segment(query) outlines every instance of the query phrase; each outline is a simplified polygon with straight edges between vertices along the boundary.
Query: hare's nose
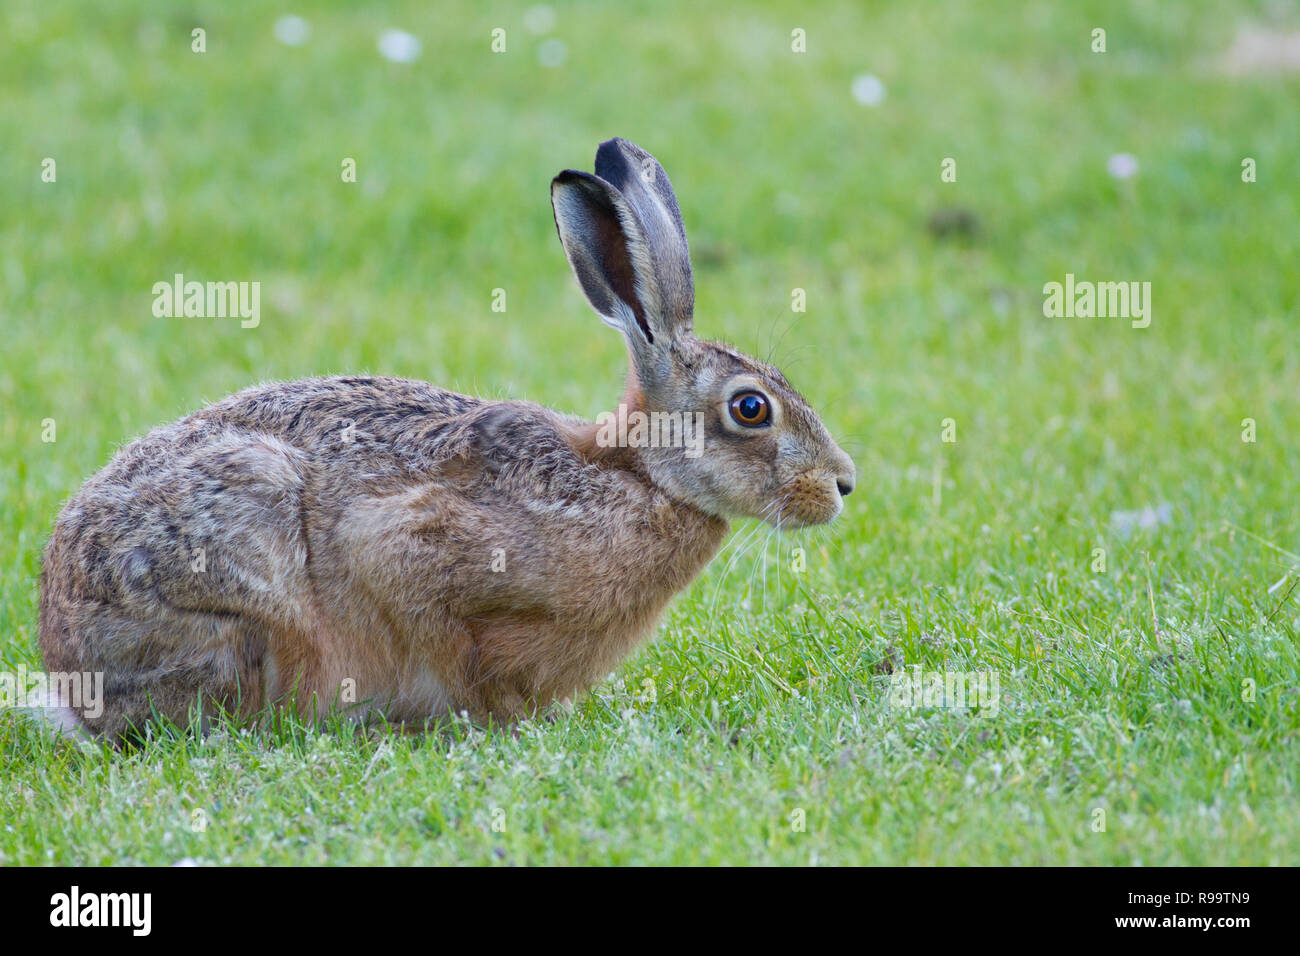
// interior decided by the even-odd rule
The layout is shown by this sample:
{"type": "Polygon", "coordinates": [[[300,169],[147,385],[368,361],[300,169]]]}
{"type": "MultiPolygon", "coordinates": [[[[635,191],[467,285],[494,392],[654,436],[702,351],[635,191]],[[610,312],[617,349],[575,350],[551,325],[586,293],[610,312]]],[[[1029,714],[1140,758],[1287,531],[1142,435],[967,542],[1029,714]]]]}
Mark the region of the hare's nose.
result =
{"type": "Polygon", "coordinates": [[[835,445],[830,468],[836,476],[836,485],[841,497],[848,496],[854,490],[856,481],[856,466],[850,457],[835,445]]]}

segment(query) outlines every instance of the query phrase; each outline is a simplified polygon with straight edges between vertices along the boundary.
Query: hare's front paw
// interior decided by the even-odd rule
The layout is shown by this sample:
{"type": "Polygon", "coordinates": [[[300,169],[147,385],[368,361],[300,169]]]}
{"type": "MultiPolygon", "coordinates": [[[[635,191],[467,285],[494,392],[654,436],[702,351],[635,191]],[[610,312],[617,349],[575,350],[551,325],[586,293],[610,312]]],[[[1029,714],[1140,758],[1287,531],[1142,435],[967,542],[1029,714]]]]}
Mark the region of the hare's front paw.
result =
{"type": "Polygon", "coordinates": [[[569,695],[562,698],[555,698],[547,708],[543,716],[545,720],[555,723],[571,716],[575,708],[575,704],[569,695]]]}

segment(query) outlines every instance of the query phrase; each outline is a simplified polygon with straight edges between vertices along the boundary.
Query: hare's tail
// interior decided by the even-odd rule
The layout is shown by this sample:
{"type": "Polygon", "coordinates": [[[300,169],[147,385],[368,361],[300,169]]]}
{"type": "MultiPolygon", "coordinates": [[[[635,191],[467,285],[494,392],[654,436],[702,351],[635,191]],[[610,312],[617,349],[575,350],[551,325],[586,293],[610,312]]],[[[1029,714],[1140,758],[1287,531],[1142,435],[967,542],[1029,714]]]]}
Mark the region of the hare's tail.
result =
{"type": "Polygon", "coordinates": [[[76,741],[90,740],[92,736],[78,713],[63,700],[58,689],[32,691],[15,711],[31,720],[52,730],[65,739],[76,741]]]}

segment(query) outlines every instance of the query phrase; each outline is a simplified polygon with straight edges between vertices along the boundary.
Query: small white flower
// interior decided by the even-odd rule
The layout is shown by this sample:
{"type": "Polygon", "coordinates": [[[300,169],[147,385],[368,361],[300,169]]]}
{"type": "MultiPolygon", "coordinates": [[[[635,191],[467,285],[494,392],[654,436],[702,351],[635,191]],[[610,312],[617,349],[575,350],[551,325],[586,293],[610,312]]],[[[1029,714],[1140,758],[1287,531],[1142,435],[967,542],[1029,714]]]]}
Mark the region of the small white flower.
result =
{"type": "Polygon", "coordinates": [[[1107,165],[1107,170],[1112,177],[1119,179],[1129,179],[1138,172],[1138,159],[1130,153],[1117,153],[1108,158],[1107,165]]]}
{"type": "Polygon", "coordinates": [[[1162,502],[1155,506],[1147,506],[1139,510],[1127,511],[1113,511],[1110,516],[1111,524],[1123,537],[1128,537],[1134,529],[1151,530],[1171,522],[1172,518],[1172,505],[1168,502],[1162,502]]]}
{"type": "Polygon", "coordinates": [[[405,31],[394,29],[389,29],[380,34],[378,41],[378,48],[381,54],[390,61],[402,63],[410,63],[417,59],[421,52],[421,42],[417,37],[405,31]]]}
{"type": "Polygon", "coordinates": [[[538,4],[527,9],[524,14],[523,21],[526,28],[532,33],[538,35],[548,33],[554,26],[556,18],[553,8],[545,4],[538,4]]]}
{"type": "Polygon", "coordinates": [[[291,46],[302,46],[308,41],[311,31],[310,25],[301,17],[291,15],[279,18],[274,24],[273,31],[275,38],[281,43],[291,46]]]}
{"type": "Polygon", "coordinates": [[[879,78],[871,74],[862,74],[854,78],[852,85],[852,94],[855,100],[864,105],[871,106],[877,106],[884,100],[886,91],[884,84],[879,78]]]}
{"type": "Polygon", "coordinates": [[[551,38],[542,42],[538,48],[538,59],[540,64],[545,67],[552,68],[561,66],[567,59],[567,45],[561,40],[557,38],[551,38]]]}

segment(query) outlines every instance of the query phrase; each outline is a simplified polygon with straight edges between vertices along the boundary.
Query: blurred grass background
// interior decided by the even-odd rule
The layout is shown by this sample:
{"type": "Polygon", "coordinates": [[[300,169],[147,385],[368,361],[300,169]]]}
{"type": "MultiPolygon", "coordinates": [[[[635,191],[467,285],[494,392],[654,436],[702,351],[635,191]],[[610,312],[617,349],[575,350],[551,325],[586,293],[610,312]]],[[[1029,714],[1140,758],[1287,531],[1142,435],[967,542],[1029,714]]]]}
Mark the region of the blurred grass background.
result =
{"type": "MultiPolygon", "coordinates": [[[[675,608],[660,642],[627,664],[618,688],[656,681],[649,764],[616,733],[619,691],[599,692],[565,731],[593,761],[625,759],[650,800],[658,781],[723,761],[741,779],[718,785],[738,802],[725,825],[709,813],[728,802],[679,782],[674,799],[698,814],[692,829],[666,819],[654,845],[626,816],[608,823],[613,849],[536,834],[510,850],[523,860],[927,862],[1293,862],[1296,845],[1296,629],[1298,410],[1300,63],[1270,67],[1250,38],[1300,36],[1300,8],[1291,2],[1010,4],[578,3],[300,4],[121,2],[92,14],[80,3],[7,0],[0,24],[0,664],[34,666],[38,554],[62,502],[126,440],[253,382],[341,372],[405,375],[482,395],[524,397],[589,417],[617,402],[624,366],[622,342],[585,307],[554,235],[547,184],[561,167],[590,168],[596,143],[619,134],[653,151],[674,179],[696,264],[697,329],[781,364],[858,462],[859,487],[838,524],[811,538],[808,575],[788,573],[791,540],[728,553],[675,608]],[[1026,710],[967,735],[961,714],[890,714],[880,660],[953,668],[998,667],[1026,710]],[[151,286],[180,272],[188,279],[261,282],[262,322],[153,317],[151,286]],[[1082,281],[1151,281],[1154,320],[1044,318],[1042,285],[1070,272],[1082,281]],[[828,781],[842,803],[835,825],[778,841],[744,794],[781,806],[828,781]],[[693,722],[754,730],[757,750],[676,754],[673,734],[693,722]],[[997,779],[971,803],[970,768],[1013,747],[1042,759],[1021,790],[997,779]],[[1105,839],[1086,830],[1099,793],[1133,814],[1127,831],[1105,839]],[[422,45],[414,62],[390,62],[376,47],[384,29],[408,30],[422,45]],[[1112,515],[1168,503],[1171,520],[1127,536],[1112,515]],[[1242,752],[1257,763],[1229,788],[1230,821],[1205,815],[1242,752]],[[311,25],[305,45],[278,42],[274,23],[292,13],[311,25]],[[854,80],[870,74],[884,86],[876,106],[854,98],[854,80]],[[1137,157],[1137,175],[1119,180],[1106,167],[1118,152],[1137,157]],[[1244,712],[1238,685],[1248,677],[1269,691],[1244,712]],[[807,290],[807,313],[791,313],[792,289],[807,290]],[[1096,547],[1108,549],[1107,573],[1089,569],[1096,547]],[[940,182],[943,158],[956,159],[957,182],[940,182]],[[944,418],[956,421],[957,444],[940,442],[944,418]],[[490,311],[495,288],[507,290],[508,312],[490,311]],[[57,182],[41,182],[43,158],[57,161],[57,182]],[[358,182],[340,180],[343,159],[356,160],[358,182]],[[1255,419],[1259,441],[1242,442],[1243,418],[1255,419]],[[206,30],[206,53],[191,52],[193,28],[206,30]],[[1244,157],[1257,161],[1258,181],[1242,182],[1244,157]],[[506,53],[491,52],[493,29],[506,30],[506,53]],[[793,29],[806,30],[806,53],[791,52],[793,29]],[[1106,29],[1107,52],[1091,52],[1096,27],[1106,29]],[[57,443],[40,441],[47,418],[57,422],[57,443]]],[[[34,785],[16,788],[0,860],[167,860],[161,837],[90,836],[103,821],[55,814],[34,785]]],[[[409,859],[496,859],[491,835],[445,829],[409,859]]],[[[163,773],[133,764],[127,779],[181,804],[194,754],[178,743],[163,773]]],[[[4,772],[32,781],[56,758],[14,729],[4,772]]],[[[573,812],[551,830],[615,805],[600,784],[574,781],[573,812]]],[[[329,859],[362,861],[382,851],[363,839],[341,842],[329,859]]],[[[543,743],[491,738],[512,759],[536,757],[543,743]]],[[[197,856],[240,859],[249,836],[230,833],[227,858],[209,841],[197,856]]],[[[370,752],[341,741],[343,765],[366,769],[370,752]]],[[[406,752],[415,775],[435,773],[419,746],[406,752]]],[[[480,804],[437,777],[449,806],[480,804]]],[[[288,841],[279,860],[312,859],[288,841]]]]}

